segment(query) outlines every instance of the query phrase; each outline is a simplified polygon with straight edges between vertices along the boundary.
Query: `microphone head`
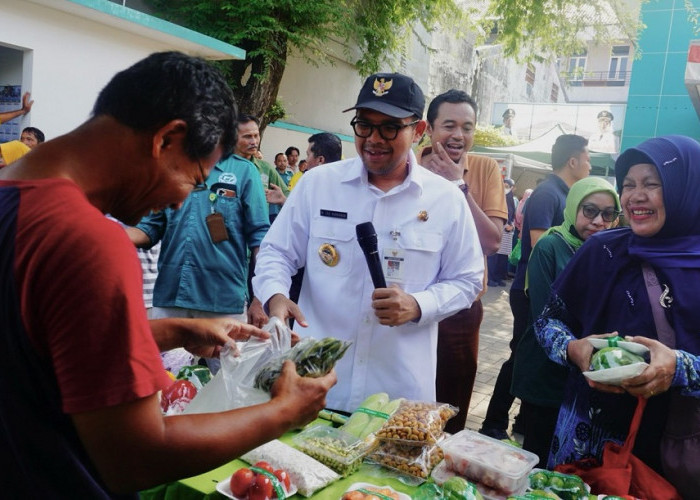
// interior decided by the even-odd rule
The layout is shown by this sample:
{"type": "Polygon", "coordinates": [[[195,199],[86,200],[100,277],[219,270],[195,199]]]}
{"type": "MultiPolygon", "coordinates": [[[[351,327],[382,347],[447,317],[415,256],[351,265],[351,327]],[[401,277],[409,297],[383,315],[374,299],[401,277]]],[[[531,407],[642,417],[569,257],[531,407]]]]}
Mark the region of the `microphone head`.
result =
{"type": "Polygon", "coordinates": [[[366,222],[356,225],[356,234],[360,247],[366,252],[376,252],[378,248],[378,243],[376,231],[371,221],[370,222],[366,222]]]}

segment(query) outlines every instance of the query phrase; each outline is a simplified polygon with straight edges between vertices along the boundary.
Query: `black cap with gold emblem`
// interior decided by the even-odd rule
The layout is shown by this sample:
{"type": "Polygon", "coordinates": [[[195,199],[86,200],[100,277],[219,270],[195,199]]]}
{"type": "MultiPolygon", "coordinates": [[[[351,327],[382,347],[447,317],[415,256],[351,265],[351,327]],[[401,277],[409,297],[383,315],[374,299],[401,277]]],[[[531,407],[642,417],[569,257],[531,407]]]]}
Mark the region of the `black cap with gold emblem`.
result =
{"type": "Polygon", "coordinates": [[[359,108],[371,109],[395,118],[406,118],[414,115],[420,119],[423,115],[425,104],[425,99],[422,91],[412,78],[398,73],[377,73],[367,78],[358,96],[357,102],[354,106],[343,111],[344,112],[359,108]]]}

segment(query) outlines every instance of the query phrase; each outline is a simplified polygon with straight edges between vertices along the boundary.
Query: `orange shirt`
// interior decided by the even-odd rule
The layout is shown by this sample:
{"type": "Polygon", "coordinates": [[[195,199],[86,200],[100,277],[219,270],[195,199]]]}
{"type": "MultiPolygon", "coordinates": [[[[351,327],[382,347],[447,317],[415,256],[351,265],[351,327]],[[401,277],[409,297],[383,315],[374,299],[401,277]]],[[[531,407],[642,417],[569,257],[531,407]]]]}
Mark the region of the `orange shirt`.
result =
{"type": "MultiPolygon", "coordinates": [[[[497,217],[507,221],[508,214],[502,177],[498,163],[493,159],[485,156],[474,154],[463,154],[460,161],[464,169],[463,179],[469,187],[469,192],[478,206],[488,217],[497,217]]],[[[422,163],[423,158],[432,153],[431,145],[419,151],[418,157],[422,163]]],[[[487,290],[487,267],[485,261],[484,282],[484,289],[481,295],[487,290]]]]}

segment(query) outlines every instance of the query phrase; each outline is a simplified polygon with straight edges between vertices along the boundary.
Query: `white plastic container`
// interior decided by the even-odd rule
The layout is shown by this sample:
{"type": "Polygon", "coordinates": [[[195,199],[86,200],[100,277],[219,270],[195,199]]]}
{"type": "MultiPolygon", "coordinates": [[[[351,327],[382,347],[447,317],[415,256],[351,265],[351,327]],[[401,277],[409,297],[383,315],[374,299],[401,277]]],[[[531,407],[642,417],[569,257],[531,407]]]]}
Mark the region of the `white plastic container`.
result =
{"type": "Polygon", "coordinates": [[[500,441],[470,430],[463,430],[439,443],[444,453],[445,462],[450,469],[469,480],[480,483],[509,495],[522,490],[527,483],[528,474],[539,461],[537,455],[500,441]]]}

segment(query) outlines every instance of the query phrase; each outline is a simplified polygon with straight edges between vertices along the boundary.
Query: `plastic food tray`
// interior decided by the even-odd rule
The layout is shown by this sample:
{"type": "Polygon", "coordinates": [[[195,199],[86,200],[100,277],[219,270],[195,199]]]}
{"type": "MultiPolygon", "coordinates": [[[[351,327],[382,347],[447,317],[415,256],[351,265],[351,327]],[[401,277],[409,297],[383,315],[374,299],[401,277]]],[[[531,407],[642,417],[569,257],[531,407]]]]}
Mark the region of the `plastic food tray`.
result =
{"type": "Polygon", "coordinates": [[[366,455],[371,451],[372,444],[355,436],[335,428],[324,425],[319,425],[309,428],[294,436],[293,440],[294,446],[345,477],[357,471],[366,455]]]}
{"type": "Polygon", "coordinates": [[[444,453],[445,462],[450,469],[470,480],[509,494],[515,493],[523,488],[527,483],[528,474],[539,461],[537,455],[489,437],[470,430],[463,430],[439,443],[444,453]]]}

